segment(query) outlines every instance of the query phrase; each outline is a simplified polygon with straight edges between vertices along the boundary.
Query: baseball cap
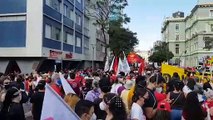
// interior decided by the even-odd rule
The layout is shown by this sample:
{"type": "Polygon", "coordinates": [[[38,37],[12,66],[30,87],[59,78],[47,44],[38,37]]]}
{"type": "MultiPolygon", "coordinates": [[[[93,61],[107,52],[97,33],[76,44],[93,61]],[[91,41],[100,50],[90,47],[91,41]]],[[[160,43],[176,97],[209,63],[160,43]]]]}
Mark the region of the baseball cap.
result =
{"type": "Polygon", "coordinates": [[[157,108],[158,110],[162,110],[166,111],[171,112],[171,107],[169,103],[165,101],[161,101],[160,103],[159,101],[157,108]]]}

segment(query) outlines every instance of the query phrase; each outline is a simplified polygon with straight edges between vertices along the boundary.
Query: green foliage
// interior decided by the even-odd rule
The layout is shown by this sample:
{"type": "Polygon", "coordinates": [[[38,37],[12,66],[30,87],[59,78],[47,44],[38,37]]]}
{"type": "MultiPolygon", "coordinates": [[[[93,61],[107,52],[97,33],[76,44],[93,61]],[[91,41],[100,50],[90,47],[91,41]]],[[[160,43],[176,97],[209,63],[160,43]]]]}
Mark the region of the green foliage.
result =
{"type": "Polygon", "coordinates": [[[108,33],[109,33],[110,40],[109,45],[110,49],[113,51],[116,56],[118,56],[120,52],[124,51],[127,54],[132,51],[133,51],[134,47],[138,44],[137,34],[126,28],[122,27],[122,22],[121,22],[118,20],[113,20],[115,21],[110,21],[110,28],[108,33]]]}
{"type": "Polygon", "coordinates": [[[170,58],[171,60],[174,56],[173,53],[169,51],[167,43],[163,42],[159,45],[154,47],[154,51],[152,55],[149,57],[149,61],[154,62],[163,63],[161,62],[168,61],[170,58]]]}

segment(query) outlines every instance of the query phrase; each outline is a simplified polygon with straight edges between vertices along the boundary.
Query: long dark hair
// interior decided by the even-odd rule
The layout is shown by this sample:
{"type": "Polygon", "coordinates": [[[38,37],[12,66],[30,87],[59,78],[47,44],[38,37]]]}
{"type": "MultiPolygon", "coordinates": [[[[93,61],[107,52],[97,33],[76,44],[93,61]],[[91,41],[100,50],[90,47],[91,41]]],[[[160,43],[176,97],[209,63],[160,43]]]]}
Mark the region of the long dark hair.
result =
{"type": "Polygon", "coordinates": [[[137,102],[138,99],[139,101],[140,97],[143,97],[147,92],[146,88],[136,88],[134,94],[132,98],[132,102],[137,102]]]}
{"type": "Polygon", "coordinates": [[[204,119],[206,115],[202,109],[200,104],[198,98],[197,94],[195,92],[191,92],[187,94],[186,100],[183,110],[183,112],[186,118],[184,119],[189,120],[204,120],[204,119]]]}
{"type": "Polygon", "coordinates": [[[157,111],[153,119],[154,120],[171,120],[171,115],[169,114],[172,114],[168,111],[164,110],[157,110],[157,111]]]}
{"type": "Polygon", "coordinates": [[[3,113],[7,113],[8,111],[8,109],[12,102],[13,98],[17,97],[19,94],[15,94],[18,92],[18,89],[14,87],[8,89],[6,94],[5,99],[3,102],[2,114],[3,113]]]}
{"type": "Polygon", "coordinates": [[[108,104],[106,105],[109,105],[109,110],[112,114],[113,116],[112,120],[127,120],[127,114],[125,106],[121,98],[115,94],[111,93],[106,93],[108,94],[104,95],[104,102],[108,104]]]}

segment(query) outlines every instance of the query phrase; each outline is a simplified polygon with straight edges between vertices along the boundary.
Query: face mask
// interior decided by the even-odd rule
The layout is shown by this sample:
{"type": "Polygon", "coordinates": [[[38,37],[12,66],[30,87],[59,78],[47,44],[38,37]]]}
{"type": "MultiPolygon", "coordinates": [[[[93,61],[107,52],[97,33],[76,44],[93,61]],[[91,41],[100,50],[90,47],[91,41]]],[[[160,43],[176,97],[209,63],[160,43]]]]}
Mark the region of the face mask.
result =
{"type": "Polygon", "coordinates": [[[122,83],[123,83],[123,78],[118,78],[118,81],[122,83]]]}
{"type": "Polygon", "coordinates": [[[99,106],[102,111],[106,110],[106,104],[102,101],[99,105],[99,106]]]}
{"type": "Polygon", "coordinates": [[[94,79],[99,81],[100,79],[100,77],[95,77],[94,79]]]}
{"type": "Polygon", "coordinates": [[[97,120],[97,116],[93,113],[93,114],[90,120],[97,120]]]}
{"type": "Polygon", "coordinates": [[[162,87],[157,87],[155,90],[156,92],[161,93],[163,91],[162,87]]]}

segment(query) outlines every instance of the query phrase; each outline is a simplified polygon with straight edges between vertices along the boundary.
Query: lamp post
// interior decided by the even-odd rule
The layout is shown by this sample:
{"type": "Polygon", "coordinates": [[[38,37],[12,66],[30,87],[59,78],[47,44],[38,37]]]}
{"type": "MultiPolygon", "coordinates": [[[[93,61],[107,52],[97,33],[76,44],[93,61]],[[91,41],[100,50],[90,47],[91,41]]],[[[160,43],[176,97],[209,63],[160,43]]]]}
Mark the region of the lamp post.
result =
{"type": "Polygon", "coordinates": [[[92,71],[94,71],[94,54],[95,44],[91,44],[92,48],[92,71]]]}

